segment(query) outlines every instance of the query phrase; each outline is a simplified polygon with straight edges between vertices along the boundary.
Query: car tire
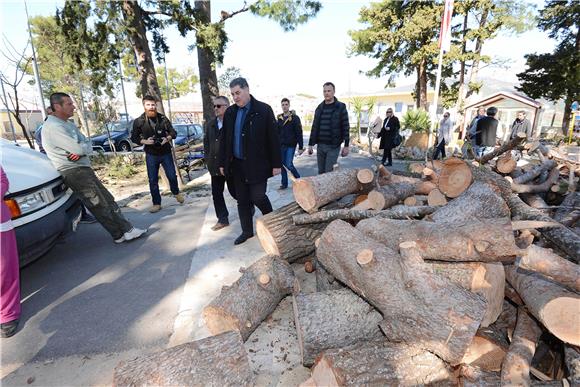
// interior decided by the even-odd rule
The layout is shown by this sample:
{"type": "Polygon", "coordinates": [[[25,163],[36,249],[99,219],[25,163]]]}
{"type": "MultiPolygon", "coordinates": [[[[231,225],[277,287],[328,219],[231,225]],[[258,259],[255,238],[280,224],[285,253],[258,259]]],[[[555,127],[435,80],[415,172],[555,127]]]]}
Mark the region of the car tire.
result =
{"type": "Polygon", "coordinates": [[[131,147],[129,143],[124,141],[119,144],[119,151],[124,152],[129,152],[131,151],[131,147]]]}

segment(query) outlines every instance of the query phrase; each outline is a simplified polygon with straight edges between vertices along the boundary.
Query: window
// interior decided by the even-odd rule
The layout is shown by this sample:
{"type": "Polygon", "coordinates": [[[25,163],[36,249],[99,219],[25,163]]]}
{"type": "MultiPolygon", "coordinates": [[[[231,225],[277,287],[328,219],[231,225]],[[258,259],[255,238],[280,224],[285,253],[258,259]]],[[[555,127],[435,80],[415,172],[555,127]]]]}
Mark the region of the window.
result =
{"type": "Polygon", "coordinates": [[[403,107],[403,103],[401,102],[396,102],[395,105],[395,112],[400,112],[398,113],[402,112],[403,107]]]}

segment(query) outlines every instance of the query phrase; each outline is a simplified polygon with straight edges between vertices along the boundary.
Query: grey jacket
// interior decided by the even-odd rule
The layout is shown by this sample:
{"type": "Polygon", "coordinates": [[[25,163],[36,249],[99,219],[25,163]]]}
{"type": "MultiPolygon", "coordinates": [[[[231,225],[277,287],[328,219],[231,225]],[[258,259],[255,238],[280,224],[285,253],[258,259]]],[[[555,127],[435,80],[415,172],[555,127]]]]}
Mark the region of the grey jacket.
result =
{"type": "Polygon", "coordinates": [[[528,141],[532,140],[532,127],[530,122],[528,119],[524,118],[521,122],[517,119],[514,121],[511,127],[511,131],[510,138],[511,139],[515,138],[518,132],[522,132],[526,133],[527,139],[528,141]]]}
{"type": "Polygon", "coordinates": [[[88,156],[92,153],[92,143],[79,130],[73,122],[65,121],[52,115],[44,122],[42,129],[42,144],[48,157],[55,168],[60,171],[80,167],[90,167],[90,161],[88,156]],[[81,156],[78,161],[71,161],[67,159],[70,154],[75,154],[81,156]]]}

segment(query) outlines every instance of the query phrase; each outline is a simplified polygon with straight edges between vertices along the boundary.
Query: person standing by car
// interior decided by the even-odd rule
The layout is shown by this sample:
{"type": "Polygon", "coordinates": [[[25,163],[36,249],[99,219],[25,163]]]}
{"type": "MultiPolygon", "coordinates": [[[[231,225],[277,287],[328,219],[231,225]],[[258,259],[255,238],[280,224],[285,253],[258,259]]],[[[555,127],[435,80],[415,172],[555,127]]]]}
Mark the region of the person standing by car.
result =
{"type": "Polygon", "coordinates": [[[227,183],[228,190],[233,198],[236,199],[234,184],[231,176],[226,177],[219,172],[219,159],[220,139],[222,132],[224,115],[229,105],[229,101],[227,97],[223,96],[219,96],[214,99],[213,106],[216,118],[210,121],[206,126],[204,137],[204,153],[206,165],[211,177],[212,197],[216,214],[218,221],[211,229],[217,231],[225,227],[229,226],[229,213],[223,195],[225,186],[227,183]]]}
{"type": "Polygon", "coordinates": [[[285,168],[282,168],[281,173],[281,184],[280,189],[286,189],[288,186],[288,177],[286,168],[290,171],[295,178],[300,178],[300,175],[293,163],[293,159],[295,154],[296,144],[299,148],[299,155],[303,154],[303,135],[301,121],[294,111],[290,111],[290,102],[288,98],[283,98],[281,101],[281,105],[283,113],[277,116],[277,123],[281,145],[282,163],[285,168]]]}
{"type": "Polygon", "coordinates": [[[0,168],[0,195],[2,199],[0,206],[0,337],[5,338],[11,337],[16,333],[21,313],[19,274],[19,258],[17,250],[17,245],[15,233],[11,220],[11,214],[10,210],[3,200],[9,188],[9,181],[1,165],[0,168]]]}
{"type": "Polygon", "coordinates": [[[79,196],[84,205],[88,208],[98,221],[111,235],[116,243],[120,243],[138,238],[148,231],[135,228],[123,215],[110,192],[106,189],[97,177],[91,167],[89,156],[92,152],[92,143],[79,130],[74,123],[67,121],[74,113],[75,107],[69,95],[58,91],[50,96],[50,105],[53,111],[52,115],[48,117],[43,127],[43,145],[52,164],[62,176],[66,185],[79,196]]]}
{"type": "Polygon", "coordinates": [[[377,137],[381,139],[379,149],[384,149],[381,163],[383,165],[392,166],[392,149],[396,147],[394,142],[395,138],[399,133],[400,128],[400,124],[398,118],[393,115],[393,110],[389,107],[386,112],[386,117],[383,122],[382,128],[380,132],[377,137]],[[386,162],[388,158],[388,164],[386,162]]]}
{"type": "Polygon", "coordinates": [[[161,210],[161,197],[158,184],[159,176],[159,167],[162,165],[170,185],[171,191],[180,204],[184,204],[184,197],[179,190],[175,166],[173,161],[171,141],[176,138],[176,133],[169,120],[166,116],[158,112],[155,98],[149,95],[145,95],[142,100],[145,111],[141,116],[134,120],[131,139],[134,143],[144,145],[144,149],[146,156],[146,162],[150,191],[152,198],[153,205],[149,211],[153,213],[157,212],[161,210]]]}

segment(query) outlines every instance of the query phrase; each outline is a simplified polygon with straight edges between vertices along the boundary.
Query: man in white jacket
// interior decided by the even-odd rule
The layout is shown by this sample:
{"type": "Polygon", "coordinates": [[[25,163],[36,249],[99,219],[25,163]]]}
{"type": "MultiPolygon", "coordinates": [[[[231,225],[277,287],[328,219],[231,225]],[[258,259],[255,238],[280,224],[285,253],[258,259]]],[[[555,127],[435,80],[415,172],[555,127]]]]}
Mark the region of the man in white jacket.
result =
{"type": "Polygon", "coordinates": [[[446,158],[445,146],[449,144],[452,140],[453,126],[453,121],[451,121],[449,112],[445,112],[442,119],[439,124],[439,127],[437,133],[437,139],[438,143],[434,152],[433,156],[433,160],[437,159],[441,152],[442,158],[446,158]]]}

